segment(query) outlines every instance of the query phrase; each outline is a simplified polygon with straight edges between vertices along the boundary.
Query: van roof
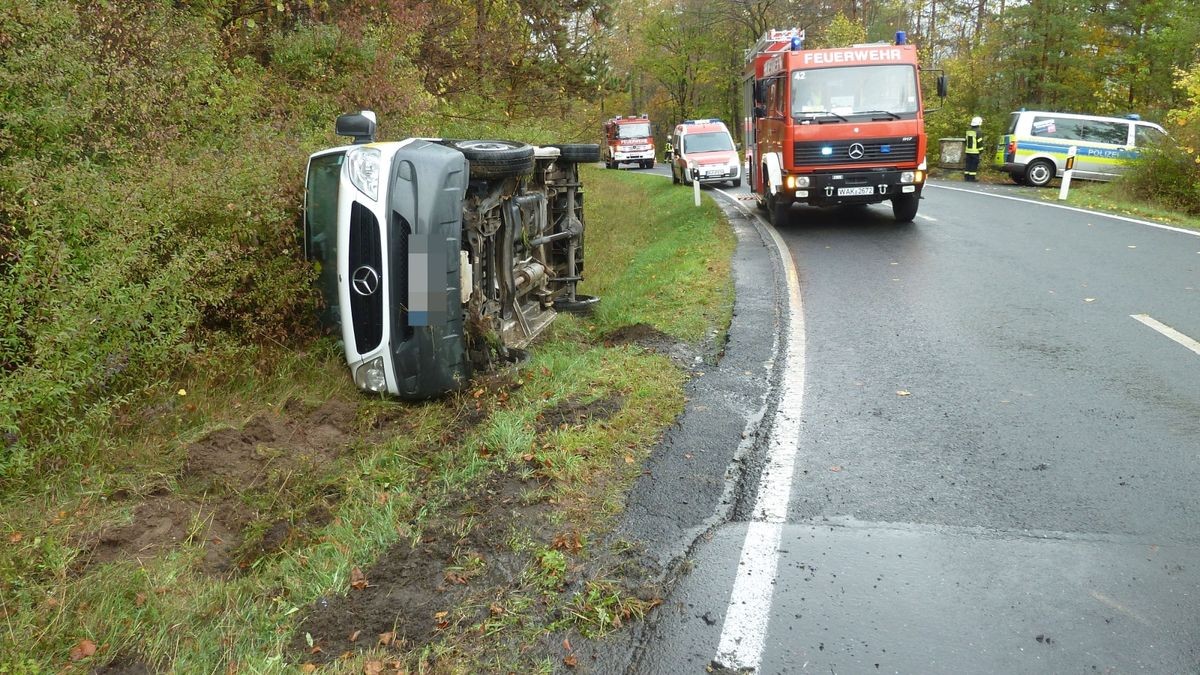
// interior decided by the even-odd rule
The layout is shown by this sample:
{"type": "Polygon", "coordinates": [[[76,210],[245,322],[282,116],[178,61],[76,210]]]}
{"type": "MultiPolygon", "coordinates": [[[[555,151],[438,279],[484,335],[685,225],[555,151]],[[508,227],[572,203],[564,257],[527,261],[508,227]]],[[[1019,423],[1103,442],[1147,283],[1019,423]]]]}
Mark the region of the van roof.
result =
{"type": "Polygon", "coordinates": [[[703,120],[686,120],[678,125],[678,130],[694,133],[699,132],[728,131],[727,127],[722,121],[715,119],[707,119],[703,120]]]}
{"type": "Polygon", "coordinates": [[[1106,115],[1100,115],[1039,110],[1023,110],[1013,111],[1010,115],[1021,115],[1025,114],[1036,115],[1056,116],[1068,118],[1111,121],[1128,123],[1131,122],[1161,128],[1158,124],[1141,119],[1139,115],[1133,114],[1123,117],[1118,117],[1106,115]]]}

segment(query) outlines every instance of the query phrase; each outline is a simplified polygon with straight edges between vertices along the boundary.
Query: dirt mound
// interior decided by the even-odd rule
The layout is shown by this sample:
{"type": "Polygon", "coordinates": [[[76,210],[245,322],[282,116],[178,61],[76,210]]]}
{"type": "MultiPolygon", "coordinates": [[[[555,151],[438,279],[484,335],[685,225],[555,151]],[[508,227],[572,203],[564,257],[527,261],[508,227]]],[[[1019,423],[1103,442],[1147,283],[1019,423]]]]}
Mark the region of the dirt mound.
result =
{"type": "MultiPolygon", "coordinates": [[[[353,580],[345,595],[318,599],[293,636],[291,647],[298,661],[315,663],[333,661],[343,654],[387,645],[399,651],[415,649],[430,642],[458,618],[449,615],[465,599],[492,589],[517,583],[528,559],[513,552],[509,543],[512,525],[529,532],[532,539],[546,545],[550,541],[543,515],[550,508],[544,503],[525,503],[523,495],[537,491],[541,484],[509,474],[491,481],[478,493],[444,509],[445,519],[429,524],[415,548],[409,540],[396,543],[363,573],[365,587],[357,588],[353,580]],[[464,521],[478,524],[462,535],[464,521]],[[310,638],[317,651],[307,646],[310,638]]],[[[477,617],[465,617],[465,621],[479,621],[487,615],[489,603],[480,600],[477,617]]]]}
{"type": "Polygon", "coordinates": [[[81,574],[93,565],[124,560],[143,560],[184,543],[197,543],[205,547],[201,570],[213,574],[226,573],[263,555],[274,553],[297,538],[300,532],[326,524],[333,518],[327,507],[314,507],[295,523],[277,519],[268,526],[262,539],[239,557],[246,528],[263,517],[243,501],[244,494],[255,489],[272,489],[288,477],[301,472],[308,477],[318,474],[343,451],[353,437],[356,408],[352,402],[332,400],[312,410],[296,400],[288,402],[277,412],[258,415],[241,429],[223,429],[212,432],[188,447],[183,472],[184,484],[195,483],[197,497],[159,490],[134,509],[132,522],[85,535],[75,571],[81,574]]]}
{"type": "Polygon", "coordinates": [[[611,418],[622,410],[626,397],[618,395],[611,395],[585,403],[574,397],[539,412],[537,419],[537,433],[542,434],[550,431],[586,425],[590,422],[603,421],[611,418]]]}
{"type": "Polygon", "coordinates": [[[279,413],[257,415],[243,429],[226,429],[213,432],[188,447],[184,476],[196,477],[216,485],[244,490],[263,484],[271,475],[323,465],[333,460],[349,442],[355,417],[355,407],[344,401],[331,400],[314,411],[304,414],[298,402],[288,402],[279,413]]]}

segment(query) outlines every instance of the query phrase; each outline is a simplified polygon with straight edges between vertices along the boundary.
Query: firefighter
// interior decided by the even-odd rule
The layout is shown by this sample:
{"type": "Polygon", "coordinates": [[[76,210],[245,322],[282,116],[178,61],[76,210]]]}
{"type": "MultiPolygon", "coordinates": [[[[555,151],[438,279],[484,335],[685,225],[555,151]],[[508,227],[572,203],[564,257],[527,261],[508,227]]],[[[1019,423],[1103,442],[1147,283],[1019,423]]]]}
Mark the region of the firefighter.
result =
{"type": "Polygon", "coordinates": [[[672,160],[673,146],[669,139],[665,142],[664,149],[664,163],[670,164],[672,160]]]}
{"type": "Polygon", "coordinates": [[[976,182],[980,159],[980,144],[979,131],[982,121],[981,116],[976,116],[971,119],[970,126],[966,133],[965,146],[965,151],[964,180],[967,182],[976,182]]]}

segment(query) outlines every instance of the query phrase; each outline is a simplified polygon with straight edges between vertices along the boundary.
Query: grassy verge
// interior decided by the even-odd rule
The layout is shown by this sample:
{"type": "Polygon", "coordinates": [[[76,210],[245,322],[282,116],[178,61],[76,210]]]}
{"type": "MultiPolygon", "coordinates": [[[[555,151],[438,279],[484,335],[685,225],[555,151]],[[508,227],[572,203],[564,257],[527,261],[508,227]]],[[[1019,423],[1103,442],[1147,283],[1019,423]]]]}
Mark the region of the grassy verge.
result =
{"type": "Polygon", "coordinates": [[[334,344],[319,341],[306,352],[239,349],[201,356],[178,381],[148,384],[137,405],[75,434],[85,460],[36,477],[0,503],[0,672],[83,672],[103,667],[173,672],[291,672],[322,666],[334,672],[543,670],[574,657],[556,635],[601,635],[643,615],[657,604],[654,589],[642,588],[621,550],[600,545],[647,453],[682,408],[685,373],[665,356],[616,336],[635,324],[651,327],[657,339],[705,350],[729,322],[732,300],[729,262],[734,240],[714,205],[693,209],[690,194],[655,176],[587,170],[587,291],[603,298],[591,317],[561,316],[525,365],[475,381],[469,391],[420,405],[366,399],[352,389],[334,344]]]}

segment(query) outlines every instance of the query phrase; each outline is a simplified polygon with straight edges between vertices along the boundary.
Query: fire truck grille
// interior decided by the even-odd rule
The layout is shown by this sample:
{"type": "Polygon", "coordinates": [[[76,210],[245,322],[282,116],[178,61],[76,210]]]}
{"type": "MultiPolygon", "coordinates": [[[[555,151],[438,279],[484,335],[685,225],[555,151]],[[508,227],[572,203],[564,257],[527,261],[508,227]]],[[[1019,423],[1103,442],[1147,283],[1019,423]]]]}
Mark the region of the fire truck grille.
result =
{"type": "Polygon", "coordinates": [[[862,164],[896,164],[916,161],[917,145],[916,139],[906,140],[899,138],[884,139],[846,140],[823,142],[795,142],[794,147],[794,166],[862,164]]]}
{"type": "Polygon", "coordinates": [[[383,328],[382,252],[377,218],[364,206],[356,202],[352,206],[349,238],[350,306],[356,349],[361,355],[375,348],[381,343],[383,328]]]}

